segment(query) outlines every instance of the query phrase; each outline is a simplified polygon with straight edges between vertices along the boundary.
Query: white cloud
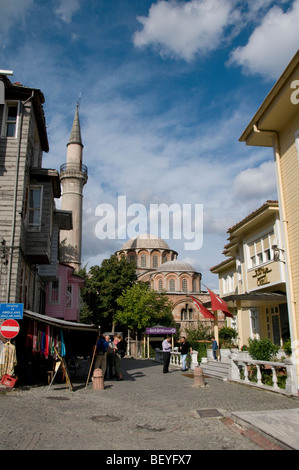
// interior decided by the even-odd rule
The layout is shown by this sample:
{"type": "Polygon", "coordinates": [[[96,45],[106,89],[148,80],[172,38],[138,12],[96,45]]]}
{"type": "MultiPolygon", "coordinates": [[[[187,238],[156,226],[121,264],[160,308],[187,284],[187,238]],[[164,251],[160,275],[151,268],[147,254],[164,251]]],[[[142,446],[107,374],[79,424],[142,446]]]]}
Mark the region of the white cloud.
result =
{"type": "Polygon", "coordinates": [[[253,168],[249,168],[239,173],[235,179],[233,187],[234,194],[240,201],[253,200],[268,199],[276,196],[276,182],[275,165],[273,161],[263,162],[259,167],[253,168]]]}
{"type": "Polygon", "coordinates": [[[7,1],[1,1],[0,27],[0,37],[1,37],[6,39],[7,34],[10,28],[15,24],[19,22],[24,22],[26,15],[30,8],[33,4],[33,0],[9,0],[7,1]]]}
{"type": "Polygon", "coordinates": [[[187,61],[191,61],[197,53],[205,54],[211,51],[217,47],[221,41],[224,28],[233,21],[234,17],[231,8],[231,2],[228,0],[193,0],[181,3],[174,0],[167,2],[163,0],[151,6],[148,17],[138,17],[139,22],[143,25],[143,29],[135,33],[134,38],[134,42],[135,46],[140,47],[152,45],[159,48],[161,54],[176,56],[184,59],[187,61]]]}
{"type": "Polygon", "coordinates": [[[229,64],[240,65],[247,74],[259,74],[268,79],[276,79],[278,77],[297,50],[299,42],[299,0],[295,0],[291,8],[284,13],[280,7],[276,6],[270,9],[264,17],[260,25],[254,30],[245,46],[239,46],[232,52],[229,64]]]}
{"type": "Polygon", "coordinates": [[[80,4],[79,0],[59,0],[59,5],[56,9],[55,12],[58,17],[64,22],[66,23],[70,23],[72,19],[72,17],[80,8],[80,4]]]}

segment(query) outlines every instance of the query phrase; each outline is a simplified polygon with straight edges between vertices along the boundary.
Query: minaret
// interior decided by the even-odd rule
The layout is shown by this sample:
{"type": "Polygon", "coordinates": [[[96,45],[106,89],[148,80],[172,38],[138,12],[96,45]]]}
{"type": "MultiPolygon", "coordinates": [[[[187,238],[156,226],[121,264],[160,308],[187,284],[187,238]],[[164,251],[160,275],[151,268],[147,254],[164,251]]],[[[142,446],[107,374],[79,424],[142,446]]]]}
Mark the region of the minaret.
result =
{"type": "Polygon", "coordinates": [[[81,261],[82,229],[83,188],[87,181],[87,167],[82,164],[83,147],[81,137],[79,114],[79,105],[77,104],[76,110],[70,137],[67,147],[67,162],[60,167],[60,179],[62,187],[62,200],[61,209],[64,210],[72,211],[72,215],[73,229],[68,231],[60,230],[60,261],[73,266],[76,271],[80,269],[81,261]]]}

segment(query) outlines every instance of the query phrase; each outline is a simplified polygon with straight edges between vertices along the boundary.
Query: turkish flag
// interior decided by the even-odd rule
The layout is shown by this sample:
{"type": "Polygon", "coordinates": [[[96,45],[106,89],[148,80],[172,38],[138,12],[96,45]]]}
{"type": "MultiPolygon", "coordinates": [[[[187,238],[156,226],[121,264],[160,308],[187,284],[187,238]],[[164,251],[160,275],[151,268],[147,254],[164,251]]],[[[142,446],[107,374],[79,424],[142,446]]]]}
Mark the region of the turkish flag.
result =
{"type": "Polygon", "coordinates": [[[232,317],[234,317],[233,316],[229,310],[227,305],[225,301],[218,296],[212,291],[207,288],[211,298],[211,303],[212,309],[213,311],[220,310],[226,315],[224,316],[232,317]]]}
{"type": "Polygon", "coordinates": [[[205,318],[210,318],[215,320],[215,316],[205,307],[195,298],[191,296],[189,296],[193,301],[199,310],[205,318]]]}

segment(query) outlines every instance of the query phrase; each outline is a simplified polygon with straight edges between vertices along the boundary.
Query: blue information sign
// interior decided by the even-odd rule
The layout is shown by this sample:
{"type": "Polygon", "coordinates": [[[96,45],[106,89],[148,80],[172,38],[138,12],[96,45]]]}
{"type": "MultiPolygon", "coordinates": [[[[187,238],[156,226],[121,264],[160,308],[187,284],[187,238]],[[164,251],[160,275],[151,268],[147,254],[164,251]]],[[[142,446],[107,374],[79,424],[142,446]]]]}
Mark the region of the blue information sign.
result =
{"type": "Polygon", "coordinates": [[[21,303],[1,303],[0,306],[0,318],[3,319],[23,319],[23,304],[21,303]]]}

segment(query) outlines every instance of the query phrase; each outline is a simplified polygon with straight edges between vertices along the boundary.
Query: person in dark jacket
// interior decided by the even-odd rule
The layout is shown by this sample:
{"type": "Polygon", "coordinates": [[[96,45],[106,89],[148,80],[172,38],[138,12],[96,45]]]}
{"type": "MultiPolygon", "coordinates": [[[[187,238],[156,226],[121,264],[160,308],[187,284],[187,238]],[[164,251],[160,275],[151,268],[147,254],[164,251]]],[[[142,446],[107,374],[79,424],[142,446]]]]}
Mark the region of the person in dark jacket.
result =
{"type": "Polygon", "coordinates": [[[121,335],[116,335],[114,338],[114,342],[115,346],[114,350],[115,358],[115,371],[117,379],[118,380],[123,380],[122,372],[121,370],[121,366],[122,358],[124,357],[125,353],[125,345],[121,335]]]}
{"type": "Polygon", "coordinates": [[[182,371],[186,371],[187,369],[186,363],[188,354],[190,352],[192,355],[192,348],[190,344],[190,343],[187,342],[185,337],[182,337],[181,340],[181,344],[179,348],[181,353],[182,367],[182,371]]]}

